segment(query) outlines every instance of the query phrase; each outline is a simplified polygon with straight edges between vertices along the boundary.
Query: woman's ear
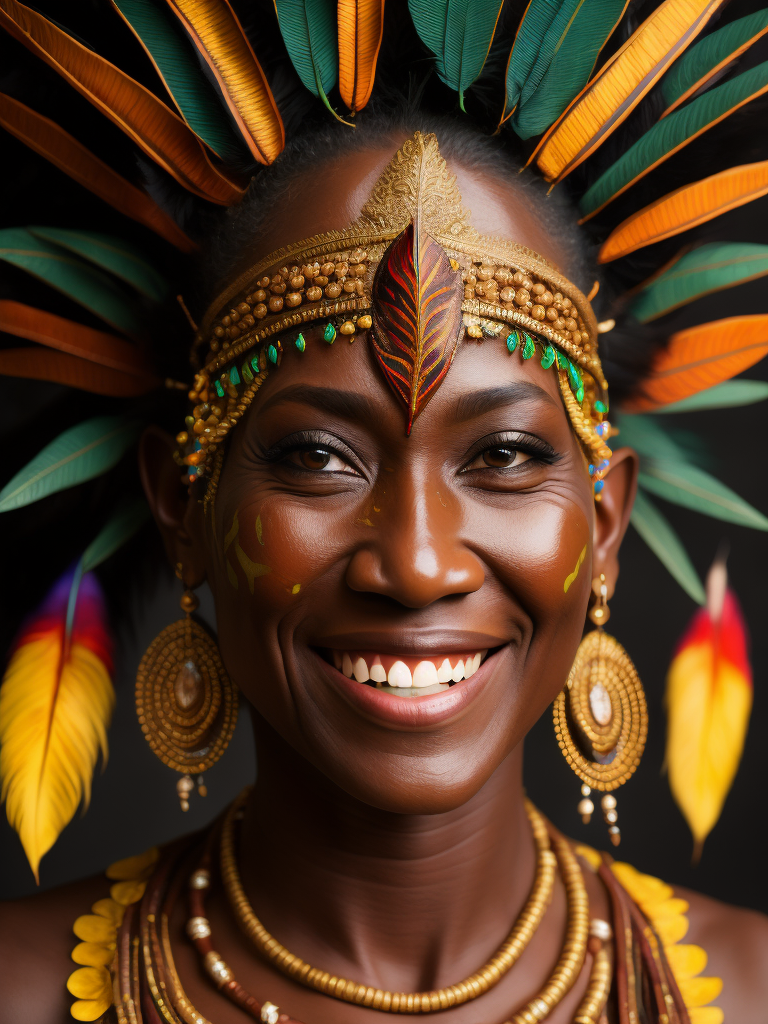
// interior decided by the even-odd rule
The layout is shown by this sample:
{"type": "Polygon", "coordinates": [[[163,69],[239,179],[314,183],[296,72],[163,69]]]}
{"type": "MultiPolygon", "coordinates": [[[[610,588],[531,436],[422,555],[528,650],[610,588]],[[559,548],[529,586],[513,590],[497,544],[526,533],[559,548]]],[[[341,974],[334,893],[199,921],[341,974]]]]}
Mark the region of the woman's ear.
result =
{"type": "Polygon", "coordinates": [[[184,586],[192,588],[200,585],[205,578],[205,564],[203,547],[194,541],[193,521],[194,515],[185,485],[181,481],[181,469],[172,458],[176,445],[173,438],[156,426],[150,426],[144,431],[139,444],[139,467],[143,487],[154,517],[162,536],[167,556],[172,566],[182,565],[184,586]]]}
{"type": "Polygon", "coordinates": [[[628,525],[636,491],[639,466],[638,455],[630,448],[624,447],[616,451],[611,457],[609,470],[606,474],[600,500],[595,506],[593,549],[593,571],[595,575],[605,574],[609,599],[613,594],[619,571],[618,551],[628,525]]]}

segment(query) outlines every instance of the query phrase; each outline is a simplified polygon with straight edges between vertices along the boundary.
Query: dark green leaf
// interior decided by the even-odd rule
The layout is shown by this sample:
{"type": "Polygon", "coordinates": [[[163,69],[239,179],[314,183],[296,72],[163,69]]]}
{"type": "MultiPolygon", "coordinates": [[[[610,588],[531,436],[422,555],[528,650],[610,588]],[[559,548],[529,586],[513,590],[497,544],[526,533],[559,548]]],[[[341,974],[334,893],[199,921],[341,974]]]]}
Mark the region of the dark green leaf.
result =
{"type": "Polygon", "coordinates": [[[327,96],[336,84],[338,75],[338,45],[336,4],[331,0],[275,0],[280,30],[290,58],[303,84],[331,109],[327,96]]]}
{"type": "Polygon", "coordinates": [[[114,275],[129,284],[146,297],[159,303],[167,297],[169,289],[165,280],[137,248],[119,238],[95,232],[77,231],[46,227],[30,227],[29,231],[36,237],[54,243],[80,256],[114,275]]]}
{"type": "Polygon", "coordinates": [[[118,509],[87,548],[81,559],[82,573],[93,570],[128,542],[138,530],[150,517],[149,507],[144,499],[135,498],[130,500],[118,509]]]}
{"type": "Polygon", "coordinates": [[[18,266],[83,306],[114,327],[128,334],[141,333],[142,324],[136,310],[136,302],[108,276],[61,247],[37,238],[24,228],[9,228],[0,231],[0,259],[18,266]]]}
{"type": "Polygon", "coordinates": [[[659,422],[651,416],[641,414],[633,415],[621,413],[617,418],[618,433],[614,447],[630,446],[641,456],[686,460],[686,451],[676,438],[674,432],[665,424],[659,422]]]}
{"type": "Polygon", "coordinates": [[[683,413],[722,408],[730,408],[755,403],[768,399],[768,382],[749,380],[731,380],[713,386],[679,401],[655,410],[656,414],[683,413]]]}
{"type": "Polygon", "coordinates": [[[24,467],[0,492],[0,513],[30,504],[56,492],[66,489],[105,473],[115,465],[138,436],[139,428],[135,423],[128,422],[121,417],[99,417],[84,422],[63,432],[24,467]]]}
{"type": "Polygon", "coordinates": [[[585,216],[597,211],[646,173],[693,140],[697,136],[742,105],[768,89],[768,62],[764,62],[744,73],[710,90],[661,120],[642,136],[591,185],[580,201],[580,209],[585,216]]]}
{"type": "Polygon", "coordinates": [[[506,75],[506,101],[505,108],[507,117],[516,109],[524,86],[538,58],[544,39],[560,8],[559,0],[531,0],[520,25],[511,52],[506,75]]]}
{"type": "Polygon", "coordinates": [[[196,53],[190,43],[179,30],[178,23],[168,10],[165,3],[157,0],[112,0],[141,42],[155,65],[169,93],[189,127],[222,159],[229,162],[242,160],[245,152],[230,122],[228,114],[214,87],[200,68],[196,53]]]}
{"type": "Polygon", "coordinates": [[[722,520],[761,530],[768,530],[768,519],[733,491],[710,474],[688,463],[669,460],[649,460],[640,472],[639,481],[643,488],[671,502],[722,520]]]}
{"type": "Polygon", "coordinates": [[[640,488],[637,493],[631,516],[632,524],[645,542],[675,579],[694,601],[701,605],[705,603],[705,590],[687,553],[677,535],[666,519],[640,488]]]}
{"type": "Polygon", "coordinates": [[[704,295],[754,279],[768,273],[768,246],[751,243],[712,243],[700,247],[683,255],[662,274],[651,281],[639,294],[630,307],[630,311],[639,321],[644,323],[657,318],[704,295]]]}

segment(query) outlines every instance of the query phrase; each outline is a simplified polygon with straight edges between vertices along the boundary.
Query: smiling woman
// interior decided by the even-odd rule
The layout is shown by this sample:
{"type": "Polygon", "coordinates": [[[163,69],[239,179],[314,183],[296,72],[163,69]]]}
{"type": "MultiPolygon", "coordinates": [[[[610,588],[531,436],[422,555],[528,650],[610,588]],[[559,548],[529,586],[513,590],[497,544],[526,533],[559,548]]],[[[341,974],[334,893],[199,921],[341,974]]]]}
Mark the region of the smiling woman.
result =
{"type": "MultiPolygon", "coordinates": [[[[181,809],[230,741],[240,698],[251,708],[258,777],[212,827],[109,867],[110,889],[98,878],[4,909],[0,955],[10,968],[3,992],[11,1023],[48,1024],[65,1016],[123,1024],[233,1024],[248,1017],[273,1024],[375,1024],[385,1013],[432,1014],[450,1024],[722,1024],[759,1024],[768,995],[768,923],[761,915],[684,893],[561,835],[526,797],[522,784],[523,739],[551,705],[558,744],[581,784],[580,815],[589,820],[598,794],[611,845],[620,845],[616,790],[635,773],[648,732],[644,690],[626,650],[605,631],[641,467],[636,451],[616,444],[598,341],[614,321],[598,322],[590,302],[599,291],[566,197],[551,199],[505,144],[438,112],[426,98],[387,104],[388,93],[351,134],[346,125],[302,124],[274,166],[259,172],[241,202],[240,176],[206,154],[202,171],[189,152],[222,139],[180,101],[174,129],[186,143],[161,165],[180,184],[236,197],[204,241],[199,266],[209,300],[195,328],[191,377],[186,415],[173,438],[165,412],[144,428],[138,458],[142,487],[183,591],[183,618],[161,631],[138,667],[138,721],[154,753],[177,773],[181,809]],[[57,965],[73,921],[79,941],[67,987],[76,1000],[65,1012],[57,965]],[[194,617],[204,581],[215,600],[216,638],[194,617]]],[[[136,531],[136,520],[122,510],[89,547],[20,639],[0,692],[1,769],[8,809],[35,870],[87,790],[113,692],[95,567],[136,531]]],[[[194,45],[215,75],[216,87],[191,64],[207,103],[226,102],[225,139],[245,130],[261,163],[279,150],[282,125],[262,70],[229,3],[168,3],[168,8],[122,0],[115,4],[171,90],[189,55],[169,39],[194,45]]],[[[331,30],[312,4],[302,20],[279,2],[280,29],[299,75],[326,108],[335,79],[319,41],[337,38],[341,67],[352,52],[361,62],[341,92],[356,115],[365,107],[359,76],[373,78],[383,4],[341,4],[331,30]]],[[[732,779],[748,711],[743,635],[722,567],[713,573],[696,643],[716,631],[714,659],[724,658],[721,747],[732,779]]],[[[622,12],[594,12],[591,32],[568,39],[580,9],[559,9],[552,24],[532,0],[509,58],[507,98],[531,100],[534,57],[580,54],[602,32],[590,69],[622,12]]],[[[30,8],[0,0],[0,22],[25,45],[62,67],[77,43],[30,8]]],[[[100,443],[89,436],[20,472],[0,494],[1,504],[74,463],[88,480],[82,458],[100,443]]],[[[666,550],[678,579],[702,588],[671,529],[651,505],[653,550],[666,550]]],[[[690,20],[710,15],[667,0],[652,17],[677,55],[690,20]]],[[[49,313],[23,336],[44,344],[44,322],[73,359],[121,360],[57,334],[49,313]]],[[[474,28],[488,53],[502,4],[480,4],[474,28]]],[[[610,355],[637,384],[646,372],[636,341],[628,357],[618,339],[610,355]]],[[[584,77],[540,131],[591,98],[584,77]]],[[[429,13],[411,3],[416,29],[428,47],[437,45],[429,13]]],[[[437,73],[465,99],[464,70],[454,84],[447,43],[437,73]]],[[[523,101],[513,123],[522,135],[544,114],[523,101]]],[[[159,102],[136,85],[122,120],[159,102]]],[[[678,688],[699,677],[697,666],[679,671],[678,688]]],[[[90,49],[68,75],[100,60],[90,49]]],[[[155,153],[148,119],[140,145],[155,153]]],[[[86,84],[89,96],[105,82],[94,72],[86,84]]],[[[19,332],[18,309],[4,311],[19,332]]]]}

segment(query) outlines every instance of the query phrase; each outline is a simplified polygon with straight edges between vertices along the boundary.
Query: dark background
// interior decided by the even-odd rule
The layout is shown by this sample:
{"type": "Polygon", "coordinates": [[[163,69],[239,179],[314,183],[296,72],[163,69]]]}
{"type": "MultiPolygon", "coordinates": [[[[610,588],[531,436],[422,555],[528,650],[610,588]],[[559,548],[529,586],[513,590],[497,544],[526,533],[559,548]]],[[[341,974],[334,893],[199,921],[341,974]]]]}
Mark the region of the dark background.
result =
{"type": "MultiPolygon", "coordinates": [[[[622,565],[609,628],[631,654],[644,683],[649,701],[650,729],[645,757],[635,777],[617,793],[622,839],[619,856],[644,871],[733,903],[768,910],[768,886],[765,881],[765,783],[768,768],[766,676],[768,672],[768,631],[765,622],[768,569],[768,534],[723,523],[658,501],[686,545],[702,578],[724,538],[730,543],[729,567],[733,586],[744,608],[752,639],[755,700],[744,757],[721,818],[706,843],[699,866],[691,866],[692,842],[686,824],[673,802],[663,770],[665,727],[663,696],[665,676],[674,648],[696,608],[630,526],[622,552],[622,565]]],[[[133,709],[133,677],[142,652],[160,628],[178,617],[179,584],[169,578],[135,608],[135,625],[126,623],[120,633],[116,661],[117,706],[110,734],[110,755],[106,770],[95,775],[91,806],[84,816],[77,815],[41,864],[41,889],[101,871],[107,863],[201,826],[254,777],[254,752],[247,711],[243,711],[232,744],[222,761],[207,774],[208,798],[193,797],[190,812],[182,814],[175,791],[176,774],[157,761],[142,737],[133,709]]],[[[696,415],[667,417],[669,424],[697,431],[709,462],[721,479],[763,512],[768,512],[768,483],[764,467],[768,404],[696,415]]],[[[567,834],[601,848],[610,848],[599,811],[590,826],[583,826],[576,812],[580,784],[558,751],[549,715],[545,715],[526,740],[526,783],[531,797],[567,834]]],[[[35,884],[18,839],[3,817],[0,823],[0,896],[10,898],[34,892],[35,884]]],[[[203,599],[203,612],[211,619],[210,595],[203,599]]],[[[768,378],[764,364],[748,375],[768,378]]]]}

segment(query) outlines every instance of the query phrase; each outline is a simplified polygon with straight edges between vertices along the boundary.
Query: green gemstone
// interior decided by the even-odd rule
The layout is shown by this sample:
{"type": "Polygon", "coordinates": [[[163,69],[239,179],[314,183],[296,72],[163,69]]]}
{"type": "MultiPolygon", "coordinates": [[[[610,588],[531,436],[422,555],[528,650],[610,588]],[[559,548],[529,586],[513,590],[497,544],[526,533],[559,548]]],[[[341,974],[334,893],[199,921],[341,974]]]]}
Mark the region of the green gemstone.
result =
{"type": "Polygon", "coordinates": [[[241,370],[242,377],[249,382],[253,380],[254,376],[247,362],[242,365],[241,370]]]}
{"type": "Polygon", "coordinates": [[[522,356],[524,360],[529,360],[535,353],[535,344],[532,338],[527,334],[523,349],[522,356]]]}
{"type": "Polygon", "coordinates": [[[578,388],[575,394],[576,399],[580,403],[582,403],[584,399],[584,390],[583,386],[578,388]]]}
{"type": "Polygon", "coordinates": [[[547,344],[541,362],[541,366],[545,369],[549,369],[555,361],[556,355],[554,347],[551,344],[547,344]]]}
{"type": "Polygon", "coordinates": [[[219,397],[224,397],[224,389],[220,381],[216,381],[215,384],[216,392],[219,397]]]}
{"type": "Polygon", "coordinates": [[[234,366],[230,368],[229,374],[230,384],[235,385],[235,386],[241,383],[241,379],[237,368],[234,366]]]}
{"type": "Polygon", "coordinates": [[[603,401],[597,400],[594,404],[595,411],[602,414],[606,414],[608,411],[608,407],[603,401]]]}
{"type": "Polygon", "coordinates": [[[259,355],[255,355],[251,360],[250,365],[255,374],[259,372],[259,355]]]}
{"type": "Polygon", "coordinates": [[[267,357],[270,362],[277,365],[278,351],[275,345],[270,344],[267,349],[267,357]]]}
{"type": "Polygon", "coordinates": [[[298,350],[302,353],[305,351],[306,345],[305,339],[303,333],[300,333],[297,337],[295,341],[295,345],[298,350]]]}
{"type": "Polygon", "coordinates": [[[333,344],[335,340],[336,336],[336,330],[333,324],[329,323],[325,327],[323,335],[323,339],[329,344],[333,344]]]}
{"type": "Polygon", "coordinates": [[[506,342],[508,350],[511,353],[515,351],[520,340],[520,336],[518,330],[512,330],[507,337],[506,342]]]}
{"type": "Polygon", "coordinates": [[[583,385],[583,383],[580,371],[570,360],[568,360],[567,369],[570,385],[575,394],[583,385]]]}

